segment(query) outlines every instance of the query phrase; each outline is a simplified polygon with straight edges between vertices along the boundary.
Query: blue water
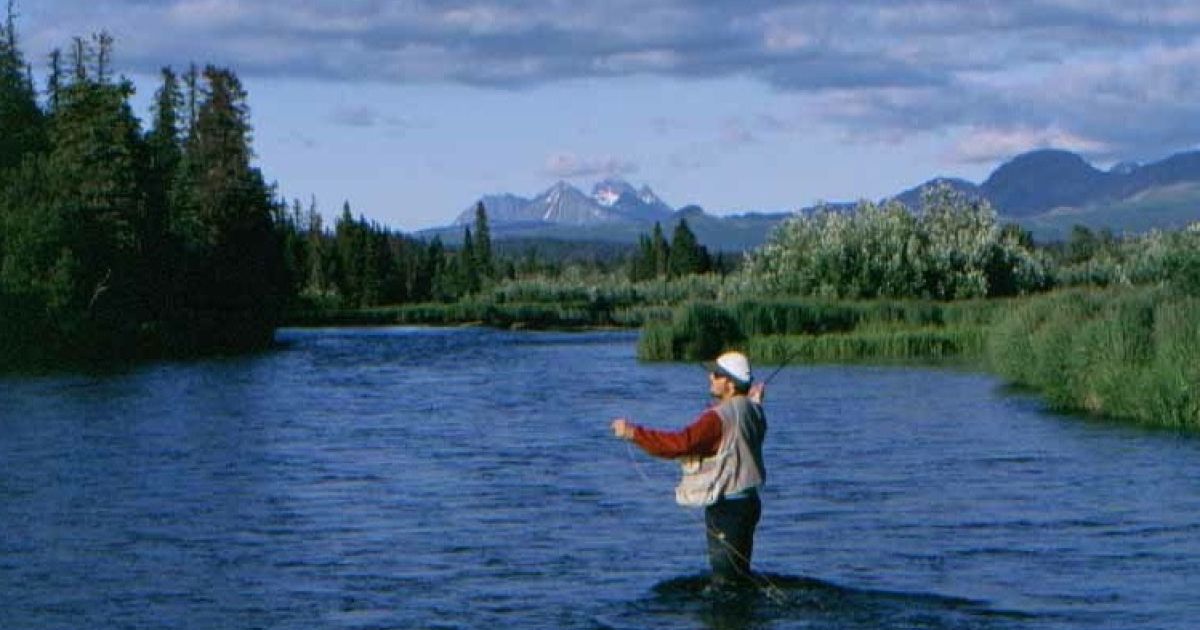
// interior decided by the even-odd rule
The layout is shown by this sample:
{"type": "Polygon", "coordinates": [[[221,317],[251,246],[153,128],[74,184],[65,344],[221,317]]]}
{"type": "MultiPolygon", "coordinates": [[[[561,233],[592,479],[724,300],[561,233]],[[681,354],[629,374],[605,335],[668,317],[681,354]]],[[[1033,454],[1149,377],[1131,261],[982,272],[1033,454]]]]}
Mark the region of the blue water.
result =
{"type": "Polygon", "coordinates": [[[1192,580],[1200,571],[1200,439],[1047,414],[1035,398],[1008,392],[990,376],[944,369],[801,366],[782,371],[768,389],[767,488],[754,562],[767,589],[733,596],[706,594],[702,516],[673,505],[674,467],[633,452],[608,434],[608,419],[622,414],[659,427],[681,426],[705,405],[706,377],[697,365],[639,364],[631,334],[401,329],[281,331],[281,350],[249,357],[151,365],[108,374],[3,378],[0,392],[0,628],[494,628],[1188,628],[1200,625],[1200,600],[1192,580]]]}

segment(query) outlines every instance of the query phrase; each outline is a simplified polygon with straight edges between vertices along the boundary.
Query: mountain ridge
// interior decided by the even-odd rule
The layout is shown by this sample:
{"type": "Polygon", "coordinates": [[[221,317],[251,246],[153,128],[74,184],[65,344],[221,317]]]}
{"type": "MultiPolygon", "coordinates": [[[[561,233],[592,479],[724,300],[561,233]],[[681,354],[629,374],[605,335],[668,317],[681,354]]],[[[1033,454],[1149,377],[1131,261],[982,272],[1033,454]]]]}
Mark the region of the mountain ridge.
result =
{"type": "MultiPolygon", "coordinates": [[[[1070,219],[1092,228],[1105,227],[1139,231],[1156,227],[1175,228],[1200,219],[1200,204],[1193,206],[1194,196],[1155,192],[1200,183],[1200,151],[1179,152],[1152,163],[1121,162],[1103,171],[1076,153],[1060,149],[1039,149],[1017,155],[996,167],[979,185],[961,178],[937,177],[882,200],[895,200],[917,209],[924,191],[934,185],[944,185],[970,197],[987,199],[1002,221],[1019,223],[1043,238],[1059,238],[1067,231],[1061,224],[1070,219]]],[[[484,195],[460,213],[451,226],[421,232],[455,241],[454,230],[473,223],[476,205],[483,202],[494,238],[536,237],[569,240],[595,240],[632,243],[655,222],[673,223],[685,217],[700,241],[719,249],[743,249],[763,243],[772,228],[789,215],[825,208],[841,209],[855,205],[848,202],[802,208],[794,212],[748,212],[736,215],[715,216],[692,204],[675,210],[643,183],[640,189],[619,178],[610,177],[593,184],[590,195],[562,180],[531,199],[509,193],[484,195]]]]}

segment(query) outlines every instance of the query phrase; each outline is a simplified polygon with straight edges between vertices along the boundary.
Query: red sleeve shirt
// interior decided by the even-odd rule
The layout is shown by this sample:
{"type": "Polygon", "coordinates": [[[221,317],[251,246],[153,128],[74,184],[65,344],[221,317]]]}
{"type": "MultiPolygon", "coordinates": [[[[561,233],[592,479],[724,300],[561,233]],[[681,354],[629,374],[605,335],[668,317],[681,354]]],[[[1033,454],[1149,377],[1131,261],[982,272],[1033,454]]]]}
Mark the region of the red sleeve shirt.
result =
{"type": "Polygon", "coordinates": [[[693,423],[679,431],[661,431],[638,426],[634,426],[632,440],[648,453],[655,456],[670,459],[688,456],[711,456],[717,452],[721,440],[722,430],[722,422],[714,407],[702,412],[693,423]]]}

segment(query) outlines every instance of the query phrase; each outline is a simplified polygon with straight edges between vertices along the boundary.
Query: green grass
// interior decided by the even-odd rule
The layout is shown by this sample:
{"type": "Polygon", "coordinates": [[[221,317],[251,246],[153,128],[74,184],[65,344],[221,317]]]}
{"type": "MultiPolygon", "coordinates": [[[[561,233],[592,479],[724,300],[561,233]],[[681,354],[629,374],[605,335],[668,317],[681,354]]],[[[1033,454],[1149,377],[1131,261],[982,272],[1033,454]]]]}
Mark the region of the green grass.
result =
{"type": "Polygon", "coordinates": [[[746,350],[757,362],[765,364],[778,364],[791,361],[817,363],[877,361],[931,361],[980,357],[986,342],[986,330],[980,327],[947,328],[931,327],[921,329],[903,330],[887,333],[839,333],[823,335],[785,335],[752,337],[746,345],[746,350]]]}
{"type": "Polygon", "coordinates": [[[1033,298],[994,327],[987,344],[987,360],[992,369],[1013,383],[1038,390],[1054,409],[1128,420],[1141,424],[1200,430],[1200,299],[1154,288],[1113,291],[1071,291],[1033,298]]]}
{"type": "Polygon", "coordinates": [[[504,328],[555,329],[571,329],[611,327],[634,328],[658,319],[669,319],[672,309],[656,306],[634,307],[615,307],[609,304],[583,301],[560,303],[499,303],[480,301],[481,302],[429,303],[347,310],[314,310],[291,313],[285,325],[292,326],[364,326],[419,325],[447,326],[462,325],[483,325],[504,328]]]}
{"type": "Polygon", "coordinates": [[[1140,424],[1200,430],[1200,298],[1176,287],[1147,287],[1100,290],[1075,289],[1023,298],[948,303],[912,301],[841,302],[816,300],[748,301],[725,305],[703,302],[678,307],[671,321],[656,321],[644,327],[637,353],[642,360],[689,361],[710,359],[724,349],[741,349],[761,366],[786,362],[893,362],[968,361],[990,369],[1014,384],[1038,390],[1053,409],[1130,420],[1140,424]]]}
{"type": "Polygon", "coordinates": [[[952,303],[925,301],[868,301],[860,302],[808,299],[767,301],[751,300],[722,306],[710,303],[693,303],[679,308],[672,322],[659,322],[645,328],[637,352],[643,360],[705,360],[728,348],[744,349],[759,363],[780,363],[787,357],[814,362],[911,359],[920,361],[982,356],[986,327],[1010,307],[1012,300],[981,300],[952,303]]]}

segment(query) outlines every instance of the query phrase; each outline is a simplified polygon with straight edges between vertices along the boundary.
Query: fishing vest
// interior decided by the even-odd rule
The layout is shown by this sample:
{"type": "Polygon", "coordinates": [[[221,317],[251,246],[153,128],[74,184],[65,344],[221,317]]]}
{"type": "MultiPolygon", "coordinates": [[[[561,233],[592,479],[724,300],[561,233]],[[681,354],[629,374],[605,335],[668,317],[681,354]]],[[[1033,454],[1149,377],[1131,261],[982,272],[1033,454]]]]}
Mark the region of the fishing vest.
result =
{"type": "Polygon", "coordinates": [[[767,427],[765,416],[760,405],[751,402],[747,397],[739,395],[723,402],[716,409],[722,424],[722,437],[715,455],[703,458],[686,458],[681,460],[682,476],[676,488],[676,500],[678,504],[689,507],[702,507],[710,505],[725,497],[762,485],[767,478],[762,455],[762,445],[767,427]]]}

